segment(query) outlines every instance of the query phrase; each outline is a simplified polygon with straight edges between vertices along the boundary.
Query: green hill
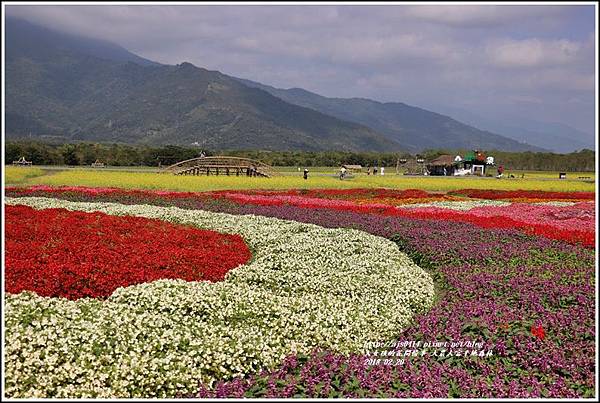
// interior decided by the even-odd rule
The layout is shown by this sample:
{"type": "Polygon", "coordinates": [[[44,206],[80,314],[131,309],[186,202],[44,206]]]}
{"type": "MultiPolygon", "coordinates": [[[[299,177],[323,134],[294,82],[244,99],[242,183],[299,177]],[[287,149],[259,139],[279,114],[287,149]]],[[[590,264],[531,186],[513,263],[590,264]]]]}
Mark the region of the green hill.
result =
{"type": "Polygon", "coordinates": [[[49,138],[67,141],[93,141],[147,144],[194,144],[213,149],[319,150],[372,151],[401,150],[401,145],[368,127],[336,118],[313,110],[288,103],[260,89],[252,88],[216,71],[210,71],[185,63],[175,66],[160,65],[134,55],[119,46],[100,41],[54,32],[20,20],[8,19],[6,26],[6,138],[49,138]]]}

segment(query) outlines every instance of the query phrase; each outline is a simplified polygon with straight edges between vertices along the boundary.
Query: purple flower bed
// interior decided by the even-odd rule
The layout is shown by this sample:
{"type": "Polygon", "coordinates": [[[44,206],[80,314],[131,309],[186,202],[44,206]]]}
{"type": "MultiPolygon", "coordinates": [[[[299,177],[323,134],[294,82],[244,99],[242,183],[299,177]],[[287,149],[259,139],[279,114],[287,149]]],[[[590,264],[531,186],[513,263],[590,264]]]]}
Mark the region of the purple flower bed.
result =
{"type": "Polygon", "coordinates": [[[518,231],[477,228],[468,224],[378,216],[322,209],[306,209],[289,206],[252,206],[220,201],[178,198],[121,199],[118,194],[93,197],[75,193],[67,194],[36,194],[73,200],[171,205],[237,214],[256,214],[316,224],[327,227],[350,227],[392,239],[421,266],[429,270],[436,282],[438,300],[430,312],[415,318],[415,323],[398,336],[398,341],[479,342],[494,353],[487,357],[453,357],[441,358],[429,355],[407,358],[403,365],[365,365],[366,356],[355,355],[347,357],[319,350],[307,357],[288,357],[280,367],[270,372],[216,385],[211,388],[200,386],[196,397],[509,397],[593,397],[595,393],[595,343],[594,290],[595,282],[594,251],[558,241],[524,235],[518,231]]]}

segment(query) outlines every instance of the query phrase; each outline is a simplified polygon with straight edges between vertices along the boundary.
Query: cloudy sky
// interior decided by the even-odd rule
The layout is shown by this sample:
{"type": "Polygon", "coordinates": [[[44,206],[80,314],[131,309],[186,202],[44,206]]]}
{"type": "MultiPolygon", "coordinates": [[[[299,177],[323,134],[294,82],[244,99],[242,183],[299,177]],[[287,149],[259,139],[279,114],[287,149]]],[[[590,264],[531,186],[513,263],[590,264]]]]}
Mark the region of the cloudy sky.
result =
{"type": "Polygon", "coordinates": [[[559,6],[555,5],[405,5],[370,6],[348,5],[325,6],[155,5],[105,6],[7,6],[7,15],[18,16],[49,27],[112,41],[143,57],[167,64],[175,64],[187,61],[199,66],[283,88],[299,87],[331,97],[365,97],[381,101],[398,101],[431,109],[448,107],[462,109],[487,117],[511,120],[526,118],[567,124],[590,133],[594,132],[595,94],[595,8],[590,5],[559,6]]]}

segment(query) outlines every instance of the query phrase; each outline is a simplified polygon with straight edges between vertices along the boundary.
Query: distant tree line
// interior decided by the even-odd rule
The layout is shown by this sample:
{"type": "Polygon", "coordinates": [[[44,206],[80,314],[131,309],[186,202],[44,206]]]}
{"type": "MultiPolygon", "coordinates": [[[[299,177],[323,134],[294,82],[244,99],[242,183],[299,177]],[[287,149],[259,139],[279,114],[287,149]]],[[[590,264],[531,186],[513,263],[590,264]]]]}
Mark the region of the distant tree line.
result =
{"type": "MultiPolygon", "coordinates": [[[[259,150],[235,151],[225,151],[203,150],[197,147],[186,147],[170,145],[157,147],[138,145],[91,143],[61,144],[53,144],[36,141],[20,140],[7,142],[5,146],[5,164],[9,164],[23,156],[36,165],[67,165],[74,166],[89,165],[98,160],[106,165],[117,166],[165,166],[184,160],[199,157],[203,152],[205,156],[218,155],[228,155],[255,159],[274,166],[294,166],[303,167],[326,166],[339,166],[343,164],[354,164],[366,167],[375,165],[379,166],[394,167],[398,158],[412,159],[418,156],[414,154],[362,152],[325,151],[315,152],[291,151],[263,151],[259,150]]],[[[496,163],[503,165],[506,169],[521,170],[574,171],[586,171],[590,172],[595,170],[595,154],[593,150],[583,150],[567,154],[522,152],[486,151],[487,155],[494,156],[496,163]]],[[[428,150],[418,155],[428,160],[443,154],[464,155],[467,150],[428,150]]]]}
{"type": "Polygon", "coordinates": [[[35,141],[8,141],[5,146],[5,163],[9,164],[23,156],[29,161],[36,165],[63,165],[76,166],[89,165],[97,161],[113,166],[150,166],[169,165],[184,160],[200,156],[201,150],[197,148],[193,148],[167,145],[162,147],[139,146],[120,144],[83,143],[69,144],[53,144],[35,141]]]}

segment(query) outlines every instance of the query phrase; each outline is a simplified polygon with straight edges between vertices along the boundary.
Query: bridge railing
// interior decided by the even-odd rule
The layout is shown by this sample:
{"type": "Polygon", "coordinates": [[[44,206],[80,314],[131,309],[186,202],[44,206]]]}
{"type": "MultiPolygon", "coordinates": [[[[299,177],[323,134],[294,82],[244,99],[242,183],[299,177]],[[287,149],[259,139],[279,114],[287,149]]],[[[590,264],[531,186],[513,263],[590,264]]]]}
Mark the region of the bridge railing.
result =
{"type": "Polygon", "coordinates": [[[191,168],[203,168],[207,169],[212,168],[222,168],[227,167],[231,169],[243,169],[256,168],[257,172],[269,177],[280,175],[272,167],[262,162],[246,158],[225,156],[212,156],[210,157],[203,157],[195,158],[179,162],[165,168],[162,172],[177,174],[181,172],[189,170],[191,168]]]}

